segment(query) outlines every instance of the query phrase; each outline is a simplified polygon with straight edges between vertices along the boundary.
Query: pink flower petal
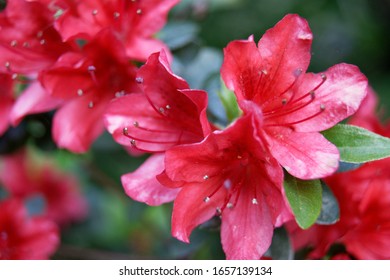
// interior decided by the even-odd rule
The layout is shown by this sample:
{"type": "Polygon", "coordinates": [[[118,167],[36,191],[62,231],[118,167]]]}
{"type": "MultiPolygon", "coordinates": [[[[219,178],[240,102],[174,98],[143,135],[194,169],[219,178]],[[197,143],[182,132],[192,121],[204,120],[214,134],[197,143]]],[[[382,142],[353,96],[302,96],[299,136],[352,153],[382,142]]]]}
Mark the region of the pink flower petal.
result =
{"type": "Polygon", "coordinates": [[[272,154],[285,169],[292,175],[301,179],[315,179],[324,177],[330,175],[336,171],[338,167],[339,155],[339,150],[319,133],[314,132],[302,133],[295,132],[288,128],[280,127],[272,129],[272,133],[264,134],[270,146],[270,150],[272,154]]]}
{"type": "Polygon", "coordinates": [[[10,115],[10,119],[13,125],[17,125],[26,115],[44,112],[50,111],[56,108],[61,104],[62,104],[63,100],[54,97],[48,94],[48,92],[41,86],[39,82],[34,82],[25,90],[24,90],[15,103],[15,104],[10,115]]]}
{"type": "Polygon", "coordinates": [[[164,169],[164,154],[154,154],[147,159],[136,171],[126,174],[121,177],[123,187],[124,187],[126,194],[136,201],[143,202],[149,205],[154,206],[173,201],[180,189],[173,189],[162,186],[156,179],[156,175],[160,174],[164,169]]]}

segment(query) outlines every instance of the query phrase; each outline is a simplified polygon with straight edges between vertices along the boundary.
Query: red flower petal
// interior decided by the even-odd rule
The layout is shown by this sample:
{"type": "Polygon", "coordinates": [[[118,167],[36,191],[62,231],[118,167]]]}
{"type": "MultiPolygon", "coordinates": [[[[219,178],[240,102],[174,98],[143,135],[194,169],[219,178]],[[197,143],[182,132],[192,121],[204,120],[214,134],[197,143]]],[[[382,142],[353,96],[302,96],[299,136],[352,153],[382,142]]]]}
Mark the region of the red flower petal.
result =
{"type": "Polygon", "coordinates": [[[299,74],[306,71],[310,61],[310,51],[312,38],[312,34],[306,21],[296,15],[288,15],[266,32],[259,42],[257,49],[251,37],[248,41],[235,41],[229,44],[225,50],[225,57],[221,72],[224,80],[229,89],[236,91],[235,92],[239,100],[243,98],[250,100],[254,100],[259,103],[263,104],[283,92],[291,86],[299,74]]]}
{"type": "Polygon", "coordinates": [[[344,119],[355,113],[359,107],[367,92],[367,79],[359,70],[356,66],[345,64],[339,64],[330,68],[322,74],[305,74],[296,85],[297,89],[293,89],[294,98],[283,106],[285,111],[292,111],[288,114],[280,114],[274,118],[270,116],[269,122],[288,126],[289,123],[297,132],[308,132],[321,131],[332,127],[344,119]],[[327,80],[324,80],[323,76],[324,74],[327,80]],[[294,111],[294,107],[300,109],[294,111]],[[305,95],[307,97],[302,99],[305,95]]]}
{"type": "Polygon", "coordinates": [[[48,94],[48,92],[41,86],[39,82],[34,82],[25,90],[23,92],[16,101],[14,106],[10,115],[10,119],[13,125],[17,125],[26,115],[38,113],[45,112],[52,110],[56,108],[62,104],[63,100],[54,97],[48,94]]]}
{"type": "Polygon", "coordinates": [[[309,133],[303,133],[295,132],[291,129],[282,127],[274,128],[269,133],[264,134],[269,144],[270,148],[272,154],[285,169],[292,175],[301,179],[312,179],[321,178],[330,175],[336,171],[338,167],[339,156],[339,152],[337,148],[320,134],[315,132],[309,133]]]}
{"type": "Polygon", "coordinates": [[[215,193],[209,202],[205,203],[204,199],[210,195],[210,189],[221,183],[216,179],[207,181],[203,184],[198,184],[188,185],[180,191],[174,202],[174,207],[172,217],[172,235],[181,241],[189,243],[189,237],[193,229],[197,226],[205,222],[211,218],[216,214],[216,209],[224,202],[225,194],[225,189],[221,188],[215,193]]]}
{"type": "Polygon", "coordinates": [[[162,186],[156,179],[156,175],[160,174],[164,169],[164,154],[154,154],[147,159],[136,171],[122,176],[121,178],[123,187],[124,187],[126,194],[136,201],[143,202],[149,205],[154,206],[173,201],[178,193],[179,189],[173,189],[162,186]]]}
{"type": "MultiPolygon", "coordinates": [[[[253,185],[246,185],[240,193],[240,198],[233,210],[227,209],[223,212],[221,230],[221,240],[225,254],[227,259],[258,259],[264,254],[271,244],[274,228],[269,206],[262,195],[257,196],[257,204],[252,204],[253,196],[251,189],[259,188],[255,184],[253,185]]],[[[262,182],[264,185],[260,188],[268,188],[273,186],[267,186],[268,182],[262,182]]],[[[258,184],[261,182],[255,182],[258,184]]]]}
{"type": "Polygon", "coordinates": [[[87,151],[94,140],[100,135],[104,128],[102,116],[107,106],[108,100],[103,99],[95,103],[91,103],[91,100],[89,96],[82,96],[70,101],[59,109],[56,113],[53,120],[53,137],[57,145],[61,148],[65,148],[76,153],[81,153],[87,151]]]}

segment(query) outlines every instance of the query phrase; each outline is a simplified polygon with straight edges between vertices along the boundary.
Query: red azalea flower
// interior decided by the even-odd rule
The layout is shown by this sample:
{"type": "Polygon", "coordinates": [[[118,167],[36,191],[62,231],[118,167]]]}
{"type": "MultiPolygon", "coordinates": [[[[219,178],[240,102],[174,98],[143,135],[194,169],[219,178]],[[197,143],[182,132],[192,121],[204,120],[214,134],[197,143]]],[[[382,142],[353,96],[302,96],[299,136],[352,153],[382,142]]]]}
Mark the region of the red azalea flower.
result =
{"type": "Polygon", "coordinates": [[[104,128],[102,117],[110,100],[130,92],[136,92],[138,89],[135,79],[136,66],[129,62],[123,46],[116,36],[107,29],[98,34],[78,52],[69,52],[60,57],[53,67],[41,73],[40,79],[44,87],[53,96],[67,101],[56,113],[53,122],[53,137],[58,146],[65,148],[77,153],[85,152],[91,144],[102,132],[104,128]]]}
{"type": "Polygon", "coordinates": [[[10,119],[9,121],[9,116],[12,109],[12,107],[14,103],[13,90],[14,82],[12,78],[12,75],[8,74],[0,74],[0,100],[1,98],[0,107],[0,136],[6,131],[9,125],[10,119]]]}
{"type": "Polygon", "coordinates": [[[267,144],[272,155],[293,176],[303,179],[309,179],[320,178],[331,174],[338,168],[339,153],[336,147],[325,139],[319,132],[333,126],[356,111],[366,94],[367,80],[356,66],[345,64],[337,64],[321,74],[305,73],[309,65],[312,34],[306,21],[296,15],[287,15],[274,27],[267,31],[256,46],[252,37],[246,40],[232,42],[224,49],[225,57],[221,72],[227,87],[235,92],[240,106],[245,113],[256,112],[259,135],[267,144]]]}
{"type": "Polygon", "coordinates": [[[0,14],[0,24],[1,28],[0,37],[0,63],[2,72],[27,74],[36,72],[52,65],[62,53],[69,50],[70,46],[62,41],[60,36],[53,26],[53,16],[49,9],[41,3],[24,0],[8,0],[5,8],[0,14]]]}
{"type": "Polygon", "coordinates": [[[30,218],[28,217],[25,209],[20,201],[16,200],[9,200],[0,202],[0,260],[17,260],[48,259],[55,251],[59,243],[59,234],[57,226],[51,221],[45,218],[36,217],[30,218]]]}
{"type": "Polygon", "coordinates": [[[76,38],[91,39],[102,30],[108,28],[114,31],[118,37],[125,46],[127,56],[132,59],[144,61],[153,52],[159,51],[163,48],[168,51],[167,47],[159,40],[151,37],[156,33],[164,26],[168,13],[180,0],[86,0],[82,1],[66,0],[50,1],[51,7],[57,8],[56,12],[59,16],[55,23],[56,28],[61,34],[65,41],[76,38]]]}
{"type": "Polygon", "coordinates": [[[62,226],[85,217],[87,210],[87,205],[85,200],[80,193],[78,181],[75,177],[60,170],[50,160],[43,161],[35,158],[27,150],[23,150],[15,154],[8,156],[2,157],[2,167],[0,170],[0,181],[10,193],[12,197],[23,199],[28,199],[38,195],[43,197],[45,202],[45,207],[43,215],[62,226]]]}
{"type": "MultiPolygon", "coordinates": [[[[390,206],[390,159],[377,160],[379,161],[370,162],[355,170],[332,175],[325,180],[333,192],[339,203],[340,209],[340,219],[336,224],[327,226],[314,226],[306,231],[296,229],[291,230],[296,249],[311,245],[313,249],[308,258],[323,258],[333,244],[341,244],[345,246],[347,253],[358,259],[390,259],[390,215],[387,210],[390,206]]],[[[379,121],[375,116],[375,110],[377,103],[377,98],[371,89],[358,112],[351,118],[350,123],[373,129],[377,133],[386,136],[390,135],[390,130],[380,125],[379,121]]]]}
{"type": "Polygon", "coordinates": [[[258,135],[254,116],[249,114],[240,118],[234,123],[223,131],[215,131],[200,143],[176,146],[166,152],[165,166],[167,177],[175,183],[181,182],[181,189],[174,202],[172,221],[172,235],[185,242],[189,242],[189,235],[195,227],[216,215],[220,216],[222,221],[221,230],[222,245],[228,259],[260,259],[270,245],[275,225],[279,226],[292,216],[282,190],[283,174],[282,169],[258,135]]]}
{"type": "Polygon", "coordinates": [[[107,129],[113,136],[116,141],[123,145],[130,145],[142,151],[158,153],[153,155],[136,171],[122,176],[122,183],[128,195],[132,198],[152,205],[156,205],[173,200],[176,195],[177,191],[163,187],[156,179],[156,175],[160,174],[164,169],[164,152],[175,145],[199,142],[212,131],[206,115],[207,101],[207,93],[200,90],[191,90],[186,81],[172,73],[164,52],[151,55],[146,63],[139,71],[136,79],[142,88],[142,93],[127,95],[112,101],[105,116],[105,121],[107,129]]]}

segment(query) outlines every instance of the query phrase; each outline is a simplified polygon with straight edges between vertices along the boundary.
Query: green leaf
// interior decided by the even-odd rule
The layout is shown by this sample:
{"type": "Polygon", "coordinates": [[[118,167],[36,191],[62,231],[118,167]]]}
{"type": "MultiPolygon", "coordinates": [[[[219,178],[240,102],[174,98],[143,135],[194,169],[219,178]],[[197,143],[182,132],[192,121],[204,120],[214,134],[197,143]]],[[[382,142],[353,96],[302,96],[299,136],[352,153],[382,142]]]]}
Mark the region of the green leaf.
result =
{"type": "Polygon", "coordinates": [[[320,214],[316,221],[316,224],[325,225],[330,225],[335,223],[339,220],[340,214],[339,204],[330,188],[322,181],[321,180],[322,192],[322,205],[320,214]]]}
{"type": "Polygon", "coordinates": [[[306,229],[313,225],[317,219],[320,213],[322,204],[322,189],[321,184],[319,180],[301,180],[290,175],[286,173],[284,184],[285,192],[296,220],[298,224],[302,229],[306,229]]]}
{"type": "Polygon", "coordinates": [[[384,137],[362,128],[356,126],[343,124],[339,124],[321,133],[340,150],[340,161],[352,163],[363,163],[385,158],[390,156],[390,138],[384,137]]]}

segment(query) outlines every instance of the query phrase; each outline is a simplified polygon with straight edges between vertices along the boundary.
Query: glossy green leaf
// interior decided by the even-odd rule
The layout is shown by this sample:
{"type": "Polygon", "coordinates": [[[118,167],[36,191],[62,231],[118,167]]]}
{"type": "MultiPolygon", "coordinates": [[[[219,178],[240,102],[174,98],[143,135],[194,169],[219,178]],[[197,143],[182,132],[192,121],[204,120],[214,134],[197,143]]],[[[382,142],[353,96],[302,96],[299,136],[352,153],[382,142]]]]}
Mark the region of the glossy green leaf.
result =
{"type": "Polygon", "coordinates": [[[343,124],[339,124],[330,129],[322,132],[323,135],[339,149],[340,153],[340,160],[344,162],[355,163],[363,163],[385,158],[390,156],[390,139],[379,135],[362,128],[356,126],[343,124]]]}
{"type": "Polygon", "coordinates": [[[313,225],[317,219],[320,214],[322,203],[322,189],[321,184],[319,180],[301,180],[290,175],[286,173],[284,184],[284,187],[286,195],[292,210],[295,217],[296,221],[301,228],[306,229],[313,225]]]}

